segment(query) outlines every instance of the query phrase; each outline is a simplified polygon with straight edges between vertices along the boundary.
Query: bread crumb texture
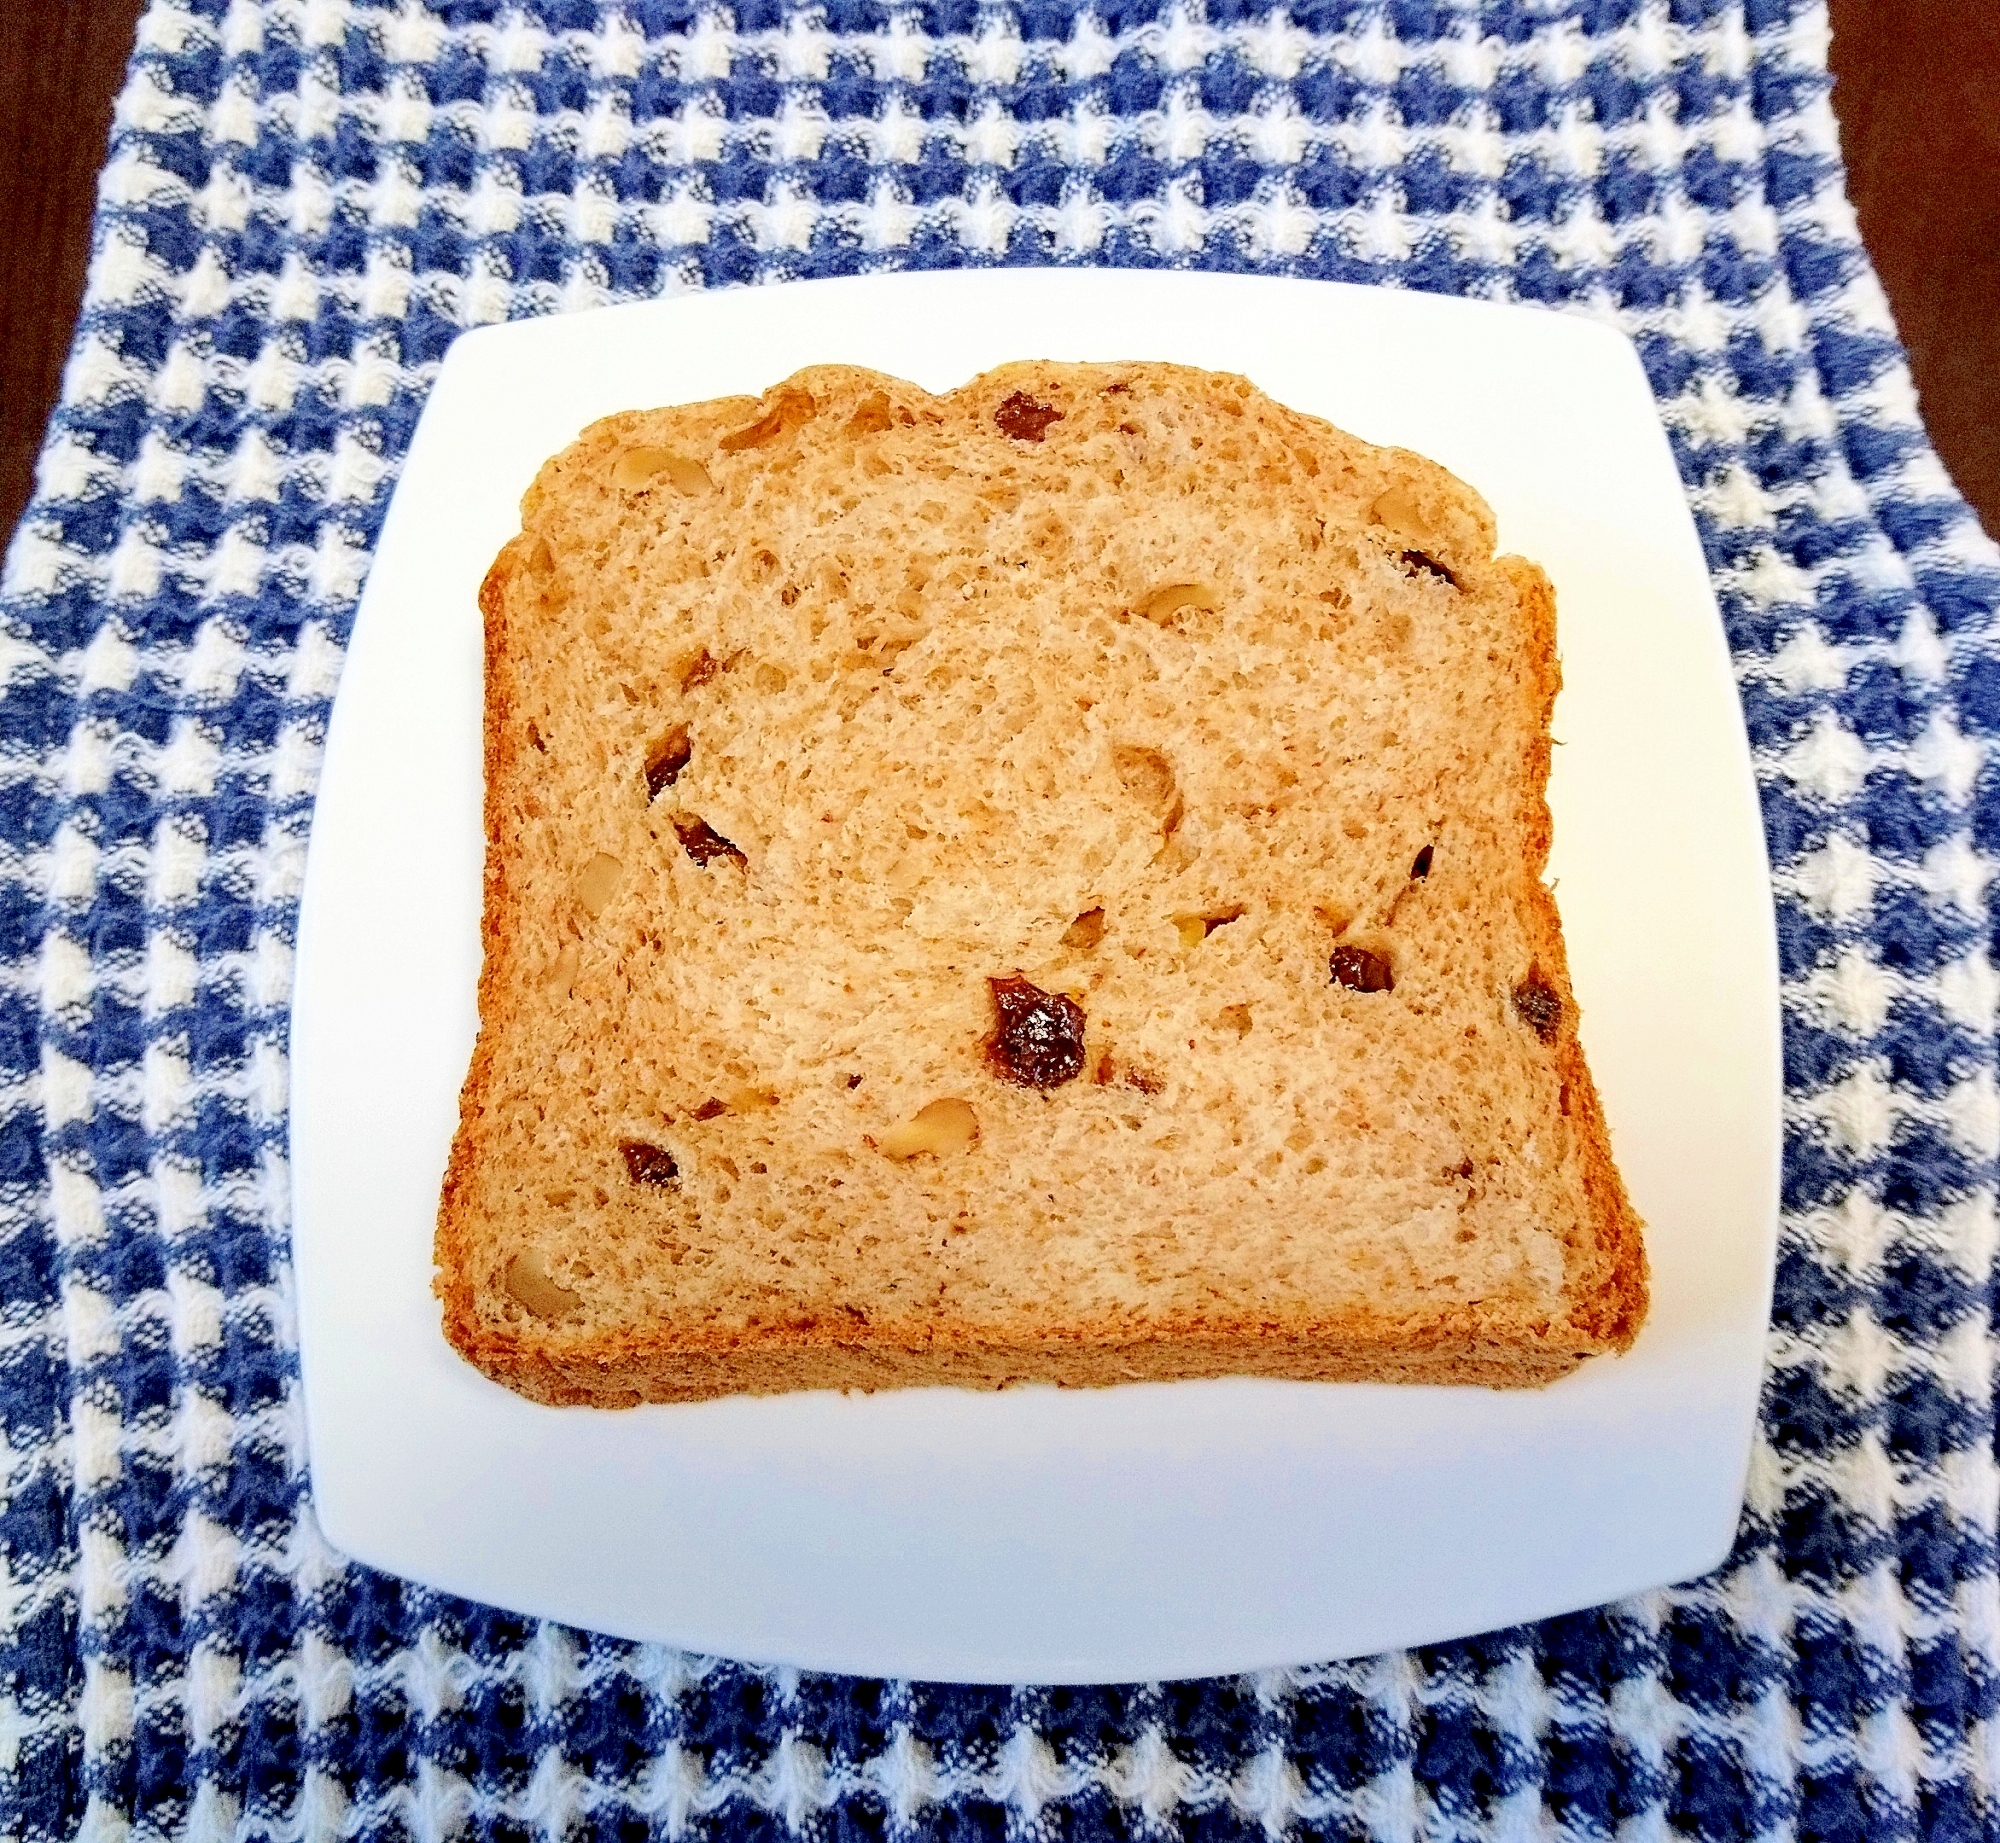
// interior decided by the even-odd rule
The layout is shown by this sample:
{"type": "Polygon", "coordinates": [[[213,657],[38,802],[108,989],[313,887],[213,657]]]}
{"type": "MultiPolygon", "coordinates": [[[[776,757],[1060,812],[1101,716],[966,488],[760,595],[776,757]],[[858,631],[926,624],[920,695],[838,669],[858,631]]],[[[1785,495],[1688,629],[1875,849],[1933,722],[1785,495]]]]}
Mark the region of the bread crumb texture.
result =
{"type": "Polygon", "coordinates": [[[1440,467],[1285,409],[1240,378],[1169,366],[1025,363],[939,396],[862,369],[815,367],[753,398],[611,416],[544,467],[485,583],[487,835],[481,1025],[442,1201],[435,1255],[447,1337],[485,1373],[541,1401],[611,1405],[814,1387],[1112,1381],[1225,1373],[1536,1385],[1632,1340],[1646,1307],[1645,1260],[1580,1050],[1556,912],[1544,887],[1549,712],[1558,686],[1551,588],[1533,564],[1496,555],[1487,506],[1440,467]]]}

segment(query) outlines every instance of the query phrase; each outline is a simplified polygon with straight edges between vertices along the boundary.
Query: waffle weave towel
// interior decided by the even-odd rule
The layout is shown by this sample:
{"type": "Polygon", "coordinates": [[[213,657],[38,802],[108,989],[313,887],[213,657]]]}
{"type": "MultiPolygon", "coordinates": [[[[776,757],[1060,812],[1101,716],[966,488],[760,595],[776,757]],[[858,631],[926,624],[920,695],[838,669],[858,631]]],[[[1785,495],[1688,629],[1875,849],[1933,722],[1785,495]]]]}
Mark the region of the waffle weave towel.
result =
{"type": "Polygon", "coordinates": [[[0,1830],[21,1839],[541,1836],[1320,1834],[1345,1838],[1986,1838],[2000,1828],[2000,1597],[1995,1570],[1995,968],[1989,885],[2000,840],[1998,558],[1934,460],[1841,184],[1820,5],[1774,0],[249,0],[152,0],[118,109],[76,350],[0,603],[0,1830]],[[294,918],[320,739],[368,554],[425,391],[458,328],[635,295],[882,268],[1002,262],[1156,264],[1282,272],[1515,299],[1607,318],[1637,339],[1701,524],[1748,714],[1779,896],[1788,1080],[1785,1217],[1763,1418],[1736,1552],[1710,1580],[1542,1626],[1360,1662],[1122,1691],[970,1690],[767,1672],[535,1626],[348,1566],[318,1535],[306,1489],[287,1248],[286,1025],[294,918]]]}

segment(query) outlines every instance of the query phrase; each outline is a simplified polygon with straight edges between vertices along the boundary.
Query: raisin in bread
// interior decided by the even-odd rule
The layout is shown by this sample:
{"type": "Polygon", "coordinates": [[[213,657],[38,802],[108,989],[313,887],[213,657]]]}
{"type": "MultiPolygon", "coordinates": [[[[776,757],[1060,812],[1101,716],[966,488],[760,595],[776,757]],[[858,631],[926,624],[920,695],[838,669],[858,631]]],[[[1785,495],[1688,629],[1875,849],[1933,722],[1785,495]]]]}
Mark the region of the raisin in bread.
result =
{"type": "Polygon", "coordinates": [[[938,397],[882,374],[817,367],[753,398],[613,415],[545,466],[485,584],[487,853],[479,1034],[443,1196],[435,1253],[447,1337],[487,1375],[544,1402],[614,1405],[807,1388],[1258,1375],[1536,1385],[1632,1340],[1646,1308],[1645,1258],[1580,1048],[1557,914],[1543,883],[1550,708],[1558,686],[1552,590],[1536,566],[1495,552],[1488,508],[1440,467],[1285,409],[1241,379],[1170,366],[1023,363],[938,397]]]}

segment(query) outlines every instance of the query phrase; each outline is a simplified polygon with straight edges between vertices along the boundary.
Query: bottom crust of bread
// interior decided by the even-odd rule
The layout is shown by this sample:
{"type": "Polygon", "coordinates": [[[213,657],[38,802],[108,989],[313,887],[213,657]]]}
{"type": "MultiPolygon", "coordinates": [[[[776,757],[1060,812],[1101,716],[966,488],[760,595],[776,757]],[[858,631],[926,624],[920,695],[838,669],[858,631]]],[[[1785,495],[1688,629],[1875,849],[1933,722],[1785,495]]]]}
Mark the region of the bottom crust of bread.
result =
{"type": "Polygon", "coordinates": [[[1576,1369],[1588,1356],[1621,1346],[1578,1334],[1574,1327],[1551,1327],[1527,1338],[1500,1337],[1467,1328],[1387,1332],[1363,1338],[1269,1332],[1030,1344],[956,1342],[950,1347],[915,1348],[799,1340],[719,1350],[664,1349],[609,1355],[528,1350],[484,1338],[464,1323],[446,1326],[453,1345],[482,1372],[509,1389],[548,1405],[611,1408],[696,1401],[734,1394],[766,1395],[811,1390],[865,1391],[932,1386],[990,1389],[1033,1383],[1081,1387],[1239,1375],[1302,1381],[1449,1384],[1508,1388],[1541,1387],[1576,1369]]]}

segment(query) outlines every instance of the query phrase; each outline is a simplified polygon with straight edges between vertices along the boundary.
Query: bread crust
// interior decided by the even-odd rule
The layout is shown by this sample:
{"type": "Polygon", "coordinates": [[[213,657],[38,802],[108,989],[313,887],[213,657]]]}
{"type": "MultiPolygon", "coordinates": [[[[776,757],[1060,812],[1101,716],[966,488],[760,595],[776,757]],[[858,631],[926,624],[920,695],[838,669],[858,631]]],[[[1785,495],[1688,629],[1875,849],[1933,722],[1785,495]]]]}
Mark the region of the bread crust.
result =
{"type": "MultiPolygon", "coordinates": [[[[510,818],[536,767],[523,681],[536,667],[522,616],[540,609],[555,567],[546,540],[527,527],[498,554],[478,593],[485,629],[483,960],[478,992],[480,1025],[442,1191],[435,1249],[444,1334],[456,1350],[495,1381],[542,1403],[612,1407],[750,1393],[943,1385],[986,1388],[1036,1381],[1075,1387],[1236,1374],[1314,1380],[1545,1386],[1591,1356],[1629,1349],[1648,1308],[1643,1235],[1612,1158],[1608,1128],[1582,1052],[1558,913],[1542,878],[1552,832],[1545,794],[1550,760],[1549,720],[1560,684],[1553,591],[1541,570],[1518,557],[1494,560],[1517,592],[1539,707],[1521,762],[1522,910],[1538,975],[1560,1002],[1547,1042],[1560,1078],[1561,1110],[1581,1162],[1589,1231],[1566,1242],[1560,1311],[1503,1300],[1380,1313],[1353,1307],[1313,1314],[1069,1314],[1058,1322],[1020,1323],[1010,1331],[936,1312],[856,1320],[834,1299],[742,1328],[672,1320],[575,1334],[511,1306],[495,1315],[478,1173],[496,1154],[492,1128],[501,1046],[522,1023],[532,991],[520,948],[532,892],[523,887],[510,818]]],[[[752,399],[709,405],[718,420],[747,418],[793,389],[921,396],[896,380],[840,368],[818,368],[752,399]]],[[[989,405],[1074,368],[1028,365],[1005,368],[955,394],[989,405]]],[[[1491,514],[1454,481],[1463,502],[1491,547],[1491,514]]],[[[1287,411],[1307,450],[1326,426],[1287,411]]],[[[560,456],[527,497],[559,490],[560,456]]],[[[626,417],[599,424],[590,436],[642,419],[626,417]]],[[[1420,457],[1400,458],[1447,479],[1420,457]]],[[[1174,367],[1123,367],[1136,375],[1174,367]]]]}
{"type": "Polygon", "coordinates": [[[1593,1340],[1593,1348],[1621,1352],[1629,1348],[1643,1323],[1649,1305],[1649,1282],[1641,1221],[1631,1205],[1612,1156],[1608,1125],[1577,1034],[1578,1009],[1573,995],[1559,913],[1543,875],[1552,842],[1552,820],[1545,797],[1552,756],[1551,720],[1561,685],[1554,590],[1541,568],[1519,557],[1498,559],[1515,577],[1532,638],[1531,649],[1539,668],[1540,713],[1528,743],[1523,777],[1530,871],[1525,899],[1537,942],[1536,959],[1562,1000],[1553,1047],[1561,1079],[1562,1106],[1579,1144],[1595,1232],[1593,1248],[1578,1250],[1570,1288],[1573,1322],[1593,1340]]]}
{"type": "Polygon", "coordinates": [[[1543,1386],[1576,1368],[1582,1357],[1523,1331],[1515,1342],[1491,1325],[1458,1324],[1442,1318],[1402,1325],[1336,1320],[1311,1328],[1281,1332],[1259,1328],[1148,1331],[1079,1324],[1066,1339],[1004,1344],[947,1329],[928,1343],[840,1343],[801,1333],[765,1333],[752,1345],[714,1350],[683,1345],[561,1354],[488,1338],[460,1350],[484,1372],[519,1393],[550,1405],[619,1408],[647,1403],[690,1402],[730,1394],[766,1395],[816,1389],[857,1390],[942,1386],[995,1389],[1034,1382],[1074,1388],[1239,1375],[1304,1381],[1425,1383],[1510,1388],[1543,1386]]]}
{"type": "Polygon", "coordinates": [[[535,542],[524,532],[505,544],[483,579],[477,597],[483,623],[484,698],[482,728],[483,824],[486,841],[482,874],[482,965],[476,994],[480,1028],[460,1098],[460,1116],[443,1179],[434,1248],[434,1290],[443,1302],[446,1339],[478,1366],[494,1373],[473,1351],[479,1346],[478,1316],[469,1279],[472,1263],[470,1234],[480,1215],[471,1175],[482,1147],[482,1105],[493,1084],[495,1047],[509,1016],[512,926],[517,905],[511,883],[512,858],[506,847],[503,798],[513,774],[516,727],[513,650],[509,646],[508,606],[524,559],[535,542]]]}

